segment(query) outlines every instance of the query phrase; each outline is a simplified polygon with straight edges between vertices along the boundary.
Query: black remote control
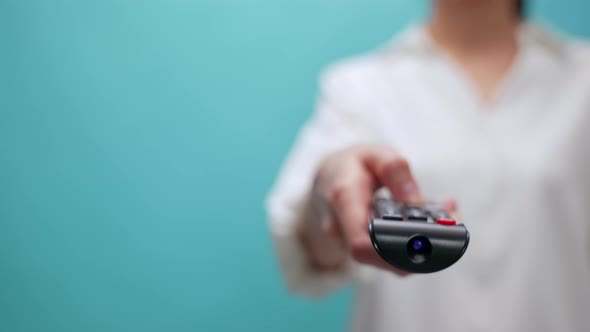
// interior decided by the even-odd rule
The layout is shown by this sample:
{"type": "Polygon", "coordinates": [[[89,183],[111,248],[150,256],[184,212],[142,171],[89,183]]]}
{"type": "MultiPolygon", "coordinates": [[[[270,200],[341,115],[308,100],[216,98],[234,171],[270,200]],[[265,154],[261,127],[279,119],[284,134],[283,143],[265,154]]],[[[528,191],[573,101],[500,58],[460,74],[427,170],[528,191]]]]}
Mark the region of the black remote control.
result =
{"type": "Polygon", "coordinates": [[[373,202],[374,217],[369,224],[369,231],[374,247],[383,259],[398,269],[413,273],[431,273],[440,271],[449,267],[459,260],[467,249],[469,242],[469,233],[464,225],[456,221],[444,210],[431,204],[429,205],[415,206],[399,204],[388,198],[376,197],[373,202]]]}

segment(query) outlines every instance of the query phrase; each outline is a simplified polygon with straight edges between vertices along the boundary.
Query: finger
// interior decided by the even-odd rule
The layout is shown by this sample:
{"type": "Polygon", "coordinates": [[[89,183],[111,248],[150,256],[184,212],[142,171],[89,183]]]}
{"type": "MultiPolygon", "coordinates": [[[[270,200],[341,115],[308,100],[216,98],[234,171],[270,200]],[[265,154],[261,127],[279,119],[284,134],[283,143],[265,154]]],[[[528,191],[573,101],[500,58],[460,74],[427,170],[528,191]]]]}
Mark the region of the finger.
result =
{"type": "Polygon", "coordinates": [[[386,146],[372,146],[365,149],[363,157],[365,166],[377,180],[378,184],[386,186],[392,194],[394,199],[400,202],[411,203],[422,203],[423,200],[415,180],[413,176],[407,161],[400,156],[394,149],[386,146]]]}
{"type": "Polygon", "coordinates": [[[395,273],[400,276],[404,276],[409,274],[395,268],[385,261],[376,251],[371,240],[368,230],[368,222],[370,215],[369,209],[372,196],[372,183],[366,182],[359,186],[341,190],[334,195],[333,200],[334,213],[340,227],[340,234],[343,235],[351,256],[355,260],[360,263],[375,266],[395,273]]]}
{"type": "Polygon", "coordinates": [[[452,218],[458,221],[460,220],[460,216],[458,211],[458,207],[457,203],[455,199],[448,199],[442,203],[442,208],[445,210],[449,213],[452,218]]]}
{"type": "Polygon", "coordinates": [[[443,202],[442,207],[445,210],[449,213],[456,213],[457,211],[457,205],[456,200],[451,198],[452,199],[448,199],[443,202]]]}
{"type": "Polygon", "coordinates": [[[358,234],[363,233],[367,233],[367,224],[369,216],[369,210],[372,194],[372,189],[370,183],[363,183],[361,181],[356,185],[351,185],[334,190],[331,199],[333,214],[337,221],[338,226],[327,226],[333,233],[337,227],[349,245],[358,234]]]}
{"type": "Polygon", "coordinates": [[[329,237],[336,240],[342,240],[343,238],[343,234],[340,225],[333,219],[335,218],[328,218],[322,222],[322,232],[323,232],[329,237]]]}
{"type": "Polygon", "coordinates": [[[388,188],[394,199],[400,202],[415,204],[419,204],[423,202],[417,183],[411,172],[408,162],[393,149],[388,147],[380,146],[375,146],[366,150],[365,155],[365,165],[376,177],[380,183],[388,188]]]}
{"type": "Polygon", "coordinates": [[[394,199],[400,202],[414,204],[421,204],[423,199],[415,179],[406,160],[398,156],[382,161],[377,175],[380,180],[390,191],[394,199]]]}

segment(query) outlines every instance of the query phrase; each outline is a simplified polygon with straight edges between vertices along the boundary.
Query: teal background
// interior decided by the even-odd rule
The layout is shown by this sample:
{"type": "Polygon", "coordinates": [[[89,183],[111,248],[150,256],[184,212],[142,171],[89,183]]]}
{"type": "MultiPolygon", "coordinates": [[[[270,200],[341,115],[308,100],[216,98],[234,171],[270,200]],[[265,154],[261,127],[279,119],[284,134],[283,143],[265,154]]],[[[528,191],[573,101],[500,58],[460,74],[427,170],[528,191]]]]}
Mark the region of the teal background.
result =
{"type": "MultiPolygon", "coordinates": [[[[371,0],[143,0],[64,1],[0,0],[0,331],[339,331],[347,326],[352,289],[344,290],[327,299],[314,301],[290,296],[283,287],[266,227],[263,200],[298,128],[312,111],[317,76],[322,67],[336,59],[373,48],[425,11],[427,2],[371,0]]],[[[589,4],[586,0],[556,1],[536,1],[534,13],[570,31],[590,36],[589,4]]]]}

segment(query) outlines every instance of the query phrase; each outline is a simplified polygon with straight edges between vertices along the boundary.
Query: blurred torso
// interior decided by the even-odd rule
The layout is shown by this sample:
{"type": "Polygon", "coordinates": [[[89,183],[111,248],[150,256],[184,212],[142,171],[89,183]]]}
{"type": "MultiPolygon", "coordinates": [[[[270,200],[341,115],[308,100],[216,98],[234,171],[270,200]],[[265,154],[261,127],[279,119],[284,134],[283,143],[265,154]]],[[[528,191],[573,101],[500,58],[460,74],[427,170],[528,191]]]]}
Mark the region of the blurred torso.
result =
{"type": "Polygon", "coordinates": [[[361,285],[355,326],[357,331],[486,331],[582,331],[590,322],[590,223],[586,219],[590,214],[590,175],[587,170],[590,163],[590,78],[590,51],[587,47],[560,40],[533,29],[522,36],[519,57],[491,103],[482,103],[471,84],[454,65],[429,45],[421,29],[409,29],[390,49],[341,64],[341,71],[358,86],[345,98],[366,114],[367,131],[376,141],[392,145],[408,159],[425,197],[436,200],[454,197],[471,234],[470,246],[463,259],[451,268],[435,275],[418,275],[402,280],[385,273],[377,273],[374,281],[361,285]]]}

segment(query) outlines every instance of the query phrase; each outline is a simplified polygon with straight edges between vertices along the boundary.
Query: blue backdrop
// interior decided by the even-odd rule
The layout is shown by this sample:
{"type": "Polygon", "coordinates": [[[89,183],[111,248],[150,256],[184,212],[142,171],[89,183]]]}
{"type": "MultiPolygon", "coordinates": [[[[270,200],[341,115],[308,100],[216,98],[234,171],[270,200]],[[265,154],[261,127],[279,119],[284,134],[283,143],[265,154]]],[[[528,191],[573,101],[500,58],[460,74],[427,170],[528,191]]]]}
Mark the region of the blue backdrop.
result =
{"type": "MultiPolygon", "coordinates": [[[[291,298],[283,288],[266,227],[263,200],[299,126],[312,111],[317,75],[323,66],[336,59],[373,48],[423,12],[427,2],[384,0],[136,0],[67,1],[1,0],[0,5],[0,331],[335,331],[345,329],[352,294],[349,289],[320,302],[291,298]]],[[[537,0],[534,12],[572,32],[590,35],[590,25],[586,20],[590,5],[586,0],[566,1],[537,0]]]]}

